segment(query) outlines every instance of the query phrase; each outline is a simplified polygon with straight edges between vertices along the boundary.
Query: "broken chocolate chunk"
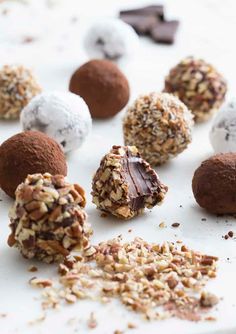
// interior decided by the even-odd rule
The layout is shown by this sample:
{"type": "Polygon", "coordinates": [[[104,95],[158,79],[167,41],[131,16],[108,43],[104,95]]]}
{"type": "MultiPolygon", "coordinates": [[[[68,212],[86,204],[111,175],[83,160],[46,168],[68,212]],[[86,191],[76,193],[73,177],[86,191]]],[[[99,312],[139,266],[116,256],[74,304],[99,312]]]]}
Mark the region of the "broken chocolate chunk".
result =
{"type": "Polygon", "coordinates": [[[175,36],[179,25],[179,21],[175,20],[173,20],[171,21],[159,22],[152,28],[151,33],[153,40],[159,43],[168,44],[173,44],[175,40],[175,36]]]}
{"type": "Polygon", "coordinates": [[[135,31],[140,35],[143,35],[151,33],[150,32],[158,22],[159,20],[157,16],[153,15],[148,15],[148,16],[141,14],[134,15],[132,14],[121,14],[120,17],[124,22],[132,26],[135,31]]]}
{"type": "Polygon", "coordinates": [[[161,5],[150,5],[148,6],[147,6],[140,8],[125,10],[120,11],[120,15],[126,15],[124,14],[135,15],[144,15],[148,16],[149,15],[153,15],[162,20],[164,20],[164,7],[161,5]]]}
{"type": "Polygon", "coordinates": [[[167,187],[161,183],[156,173],[144,159],[142,159],[136,147],[132,146],[113,146],[112,150],[104,156],[98,169],[93,179],[92,190],[93,202],[100,209],[123,219],[128,219],[142,213],[145,208],[151,208],[162,202],[167,191],[167,187]]]}

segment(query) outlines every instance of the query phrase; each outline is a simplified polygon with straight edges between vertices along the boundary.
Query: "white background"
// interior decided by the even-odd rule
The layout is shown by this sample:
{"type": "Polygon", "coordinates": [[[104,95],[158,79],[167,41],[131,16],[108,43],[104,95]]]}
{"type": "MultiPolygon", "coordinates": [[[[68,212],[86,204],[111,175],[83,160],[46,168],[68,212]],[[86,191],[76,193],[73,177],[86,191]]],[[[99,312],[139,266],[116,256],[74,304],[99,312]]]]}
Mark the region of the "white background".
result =
{"type": "MultiPolygon", "coordinates": [[[[172,333],[176,331],[181,334],[204,333],[227,334],[236,332],[236,288],[236,245],[234,239],[225,240],[221,237],[230,230],[236,231],[234,218],[210,216],[196,205],[191,190],[191,181],[194,170],[198,167],[201,161],[213,154],[208,137],[211,122],[195,126],[193,136],[193,142],[185,152],[175,159],[157,170],[162,181],[169,186],[169,192],[163,205],[130,222],[120,222],[111,218],[102,219],[91,203],[90,192],[92,176],[96,169],[102,156],[115,144],[122,144],[121,120],[123,112],[109,121],[93,122],[93,134],[82,148],[68,157],[69,172],[68,181],[80,183],[86,190],[88,201],[87,211],[94,230],[93,242],[105,240],[123,233],[124,239],[139,236],[149,241],[161,242],[165,240],[173,241],[181,239],[190,247],[220,257],[218,277],[208,284],[208,289],[223,298],[214,313],[218,321],[194,323],[174,319],[158,322],[143,322],[139,316],[129,312],[117,302],[105,306],[91,302],[79,302],[75,305],[63,307],[58,311],[48,312],[45,322],[30,326],[29,322],[42,316],[39,297],[40,291],[32,289],[27,282],[34,275],[26,270],[32,262],[22,259],[16,250],[8,248],[6,241],[9,233],[7,213],[12,201],[0,191],[0,278],[0,333],[84,333],[111,334],[118,329],[128,333],[141,334],[172,333]],[[92,310],[98,321],[98,328],[89,331],[86,323],[92,310]],[[127,330],[127,324],[130,321],[138,325],[136,330],[127,330]],[[158,226],[161,221],[165,221],[167,228],[161,230],[158,226]],[[173,222],[179,222],[181,226],[177,229],[170,228],[173,222]],[[5,318],[1,317],[2,313],[7,314],[5,318]],[[206,222],[200,219],[206,217],[206,222]],[[132,233],[127,232],[131,227],[132,233]]],[[[114,0],[66,0],[56,1],[53,7],[47,8],[44,1],[35,0],[29,5],[20,4],[15,1],[0,2],[0,13],[5,9],[9,9],[8,15],[0,15],[0,65],[11,63],[23,64],[33,69],[45,90],[67,90],[70,76],[75,69],[87,59],[81,43],[84,31],[95,16],[115,16],[119,9],[150,3],[146,1],[114,0]],[[33,37],[35,41],[28,44],[21,43],[27,37],[33,37]]],[[[229,85],[228,97],[235,95],[236,89],[235,65],[236,61],[235,39],[236,23],[235,17],[236,5],[235,0],[168,0],[166,4],[167,17],[181,19],[181,25],[176,43],[173,47],[155,44],[143,37],[139,51],[128,61],[120,64],[129,79],[131,88],[131,102],[138,94],[162,90],[164,77],[170,68],[182,58],[189,55],[201,57],[214,64],[226,77],[229,85]]],[[[21,130],[18,122],[0,122],[0,142],[21,130]]],[[[56,266],[41,265],[36,263],[39,268],[38,277],[56,277],[56,266]]]]}

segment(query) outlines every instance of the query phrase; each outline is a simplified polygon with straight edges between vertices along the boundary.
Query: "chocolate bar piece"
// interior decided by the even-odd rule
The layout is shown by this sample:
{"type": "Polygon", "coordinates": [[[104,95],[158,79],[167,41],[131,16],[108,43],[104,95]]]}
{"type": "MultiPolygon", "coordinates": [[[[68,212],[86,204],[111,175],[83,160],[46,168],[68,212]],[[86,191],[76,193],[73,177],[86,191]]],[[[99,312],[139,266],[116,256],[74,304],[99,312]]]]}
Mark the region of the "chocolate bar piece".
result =
{"type": "Polygon", "coordinates": [[[148,15],[148,16],[140,14],[136,15],[132,14],[120,14],[120,18],[126,23],[132,26],[136,32],[140,35],[144,35],[150,33],[151,30],[157,25],[159,20],[157,16],[153,15],[148,15]]]}
{"type": "Polygon", "coordinates": [[[173,21],[158,22],[152,29],[151,32],[151,36],[155,42],[156,41],[158,43],[169,44],[173,44],[175,40],[175,36],[179,25],[179,21],[175,20],[171,20],[173,21]]]}
{"type": "Polygon", "coordinates": [[[120,15],[142,15],[146,16],[151,15],[155,16],[161,20],[164,20],[164,7],[161,5],[152,5],[144,7],[133,9],[128,10],[124,10],[120,11],[120,15]]]}

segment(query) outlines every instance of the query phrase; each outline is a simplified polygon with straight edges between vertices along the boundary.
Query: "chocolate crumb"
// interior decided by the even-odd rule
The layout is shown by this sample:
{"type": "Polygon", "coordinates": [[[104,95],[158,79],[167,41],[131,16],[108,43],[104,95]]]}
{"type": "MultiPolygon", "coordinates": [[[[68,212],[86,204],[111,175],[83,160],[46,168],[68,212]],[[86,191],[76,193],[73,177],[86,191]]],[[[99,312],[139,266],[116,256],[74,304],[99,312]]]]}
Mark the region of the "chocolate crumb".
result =
{"type": "Polygon", "coordinates": [[[0,313],[0,318],[4,318],[7,317],[7,313],[0,313]]]}
{"type": "Polygon", "coordinates": [[[100,217],[105,218],[109,215],[108,214],[104,212],[103,211],[100,215],[100,217]]]}
{"type": "Polygon", "coordinates": [[[201,218],[201,221],[206,221],[208,219],[204,218],[201,218]]]}
{"type": "Polygon", "coordinates": [[[231,239],[234,235],[233,231],[229,231],[228,234],[228,235],[231,239]]]}
{"type": "Polygon", "coordinates": [[[180,223],[176,223],[178,222],[174,223],[171,225],[171,226],[175,228],[179,227],[180,225],[180,223]]]}
{"type": "Polygon", "coordinates": [[[132,231],[132,229],[129,229],[128,232],[131,233],[132,231]]]}
{"type": "Polygon", "coordinates": [[[229,235],[227,234],[224,236],[221,237],[225,239],[225,240],[229,239],[229,235]]]}
{"type": "Polygon", "coordinates": [[[22,39],[22,43],[24,44],[28,44],[34,42],[36,39],[34,37],[30,36],[26,36],[22,39]]]}

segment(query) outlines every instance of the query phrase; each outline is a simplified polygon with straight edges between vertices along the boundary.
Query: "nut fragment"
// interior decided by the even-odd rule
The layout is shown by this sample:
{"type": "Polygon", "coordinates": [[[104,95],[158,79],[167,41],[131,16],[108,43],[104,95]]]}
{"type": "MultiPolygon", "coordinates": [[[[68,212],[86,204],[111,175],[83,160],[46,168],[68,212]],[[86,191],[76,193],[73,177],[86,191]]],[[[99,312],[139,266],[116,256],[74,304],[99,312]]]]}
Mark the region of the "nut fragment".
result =
{"type": "Polygon", "coordinates": [[[18,186],[16,193],[16,200],[9,214],[11,222],[10,227],[12,232],[8,240],[8,245],[18,247],[24,257],[29,258],[36,258],[49,263],[56,261],[61,261],[75,248],[89,248],[89,239],[92,232],[90,225],[86,221],[86,214],[83,209],[85,202],[84,191],[78,186],[66,182],[63,176],[58,175],[52,176],[49,174],[34,174],[27,177],[24,183],[18,186]]]}
{"type": "Polygon", "coordinates": [[[112,150],[104,156],[98,169],[93,179],[92,190],[93,201],[99,209],[103,210],[123,219],[128,219],[142,213],[145,208],[151,208],[162,202],[167,191],[167,187],[161,183],[156,173],[145,160],[141,158],[135,146],[113,146],[112,150]]]}

